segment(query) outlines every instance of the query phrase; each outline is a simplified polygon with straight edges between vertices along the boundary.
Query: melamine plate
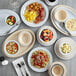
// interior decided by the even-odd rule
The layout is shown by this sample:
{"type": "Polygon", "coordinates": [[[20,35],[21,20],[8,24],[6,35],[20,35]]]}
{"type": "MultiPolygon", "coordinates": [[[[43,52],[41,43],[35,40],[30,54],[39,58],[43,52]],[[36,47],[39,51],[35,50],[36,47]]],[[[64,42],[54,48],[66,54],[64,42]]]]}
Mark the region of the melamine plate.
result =
{"type": "Polygon", "coordinates": [[[3,49],[2,50],[4,54],[8,57],[13,58],[19,57],[23,55],[29,51],[30,51],[30,48],[31,50],[34,45],[35,41],[35,36],[34,32],[28,29],[22,29],[20,30],[19,30],[10,35],[4,42],[2,47],[3,49]],[[30,45],[25,47],[24,47],[20,45],[20,52],[16,55],[12,56],[14,55],[11,55],[7,54],[4,50],[4,45],[10,40],[14,40],[18,42],[18,36],[20,32],[23,32],[21,31],[26,31],[30,33],[31,33],[32,37],[32,41],[30,45]]]}
{"type": "Polygon", "coordinates": [[[67,37],[62,37],[64,38],[60,38],[56,43],[54,47],[55,52],[58,57],[62,59],[67,60],[73,58],[76,54],[76,50],[75,52],[76,46],[76,44],[71,38],[67,37]],[[60,53],[59,47],[60,47],[62,43],[70,43],[72,49],[70,53],[65,55],[60,53]]]}
{"type": "Polygon", "coordinates": [[[27,0],[29,1],[25,2],[21,9],[21,10],[20,14],[22,19],[24,23],[31,27],[37,27],[41,26],[47,21],[49,13],[47,6],[41,1],[39,0],[27,0]],[[25,18],[24,16],[23,16],[27,6],[32,3],[35,3],[33,2],[37,2],[41,4],[42,4],[46,12],[46,14],[45,19],[41,22],[37,24],[28,22],[25,18]]]}
{"type": "MultiPolygon", "coordinates": [[[[69,6],[63,5],[57,5],[57,6],[53,8],[50,15],[51,17],[52,22],[55,28],[62,33],[69,36],[68,31],[67,33],[66,29],[63,29],[66,27],[62,27],[59,22],[56,21],[54,17],[54,15],[55,11],[59,9],[63,9],[63,10],[67,11],[68,15],[68,19],[72,18],[70,19],[76,19],[76,10],[75,10],[69,6]]],[[[76,30],[75,32],[71,32],[72,37],[73,36],[76,36],[76,30]]]]}
{"type": "MultiPolygon", "coordinates": [[[[17,23],[20,22],[20,18],[19,18],[18,14],[11,10],[5,9],[0,9],[0,36],[6,35],[5,32],[7,32],[9,30],[17,23]],[[15,17],[16,18],[16,22],[15,24],[11,26],[7,24],[6,23],[6,19],[8,16],[12,16],[11,15],[15,17]]],[[[19,25],[15,27],[7,34],[9,34],[15,31],[19,26],[19,25]]]]}
{"type": "Polygon", "coordinates": [[[38,47],[34,49],[29,53],[28,58],[28,64],[32,70],[38,72],[42,72],[46,71],[52,62],[53,60],[51,53],[49,52],[50,51],[45,48],[41,47],[38,47]],[[30,61],[33,51],[34,52],[38,50],[41,50],[39,49],[45,50],[43,51],[47,52],[50,57],[50,61],[48,65],[44,68],[39,69],[34,67],[34,65],[33,67],[30,61]]]}

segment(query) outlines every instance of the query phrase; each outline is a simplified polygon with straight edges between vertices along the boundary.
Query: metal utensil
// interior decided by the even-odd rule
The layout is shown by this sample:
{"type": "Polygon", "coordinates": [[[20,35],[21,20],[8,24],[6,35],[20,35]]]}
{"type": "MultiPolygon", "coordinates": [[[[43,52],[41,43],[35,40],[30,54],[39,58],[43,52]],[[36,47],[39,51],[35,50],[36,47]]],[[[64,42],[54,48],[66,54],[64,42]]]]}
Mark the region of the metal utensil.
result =
{"type": "Polygon", "coordinates": [[[21,65],[19,64],[16,65],[20,68],[20,73],[21,71],[22,76],[24,76],[22,70],[21,69],[21,65]]]}
{"type": "Polygon", "coordinates": [[[7,35],[14,27],[18,26],[21,22],[19,20],[12,28],[4,33],[4,35],[7,35]]]}
{"type": "MultiPolygon", "coordinates": [[[[24,68],[25,65],[24,61],[23,63],[22,61],[21,64],[24,68]]],[[[28,72],[27,74],[25,67],[24,69],[26,73],[26,76],[29,76],[28,72]]]]}
{"type": "MultiPolygon", "coordinates": [[[[63,22],[58,23],[60,24],[62,28],[64,28],[65,31],[71,36],[72,36],[70,32],[65,28],[65,23],[63,22]]],[[[55,11],[52,15],[53,15],[53,20],[55,20],[55,16],[54,18],[55,11]]],[[[58,28],[59,28],[59,27],[58,26],[58,28]]]]}
{"type": "Polygon", "coordinates": [[[71,33],[65,28],[65,23],[63,22],[60,23],[60,24],[71,37],[71,33]]]}

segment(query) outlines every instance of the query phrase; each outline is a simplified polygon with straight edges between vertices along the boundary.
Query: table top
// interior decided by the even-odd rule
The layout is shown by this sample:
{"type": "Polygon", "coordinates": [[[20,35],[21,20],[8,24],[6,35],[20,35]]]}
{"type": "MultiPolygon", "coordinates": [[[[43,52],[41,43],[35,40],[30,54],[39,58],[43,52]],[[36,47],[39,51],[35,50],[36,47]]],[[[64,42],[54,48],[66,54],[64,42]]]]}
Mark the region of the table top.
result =
{"type": "MultiPolygon", "coordinates": [[[[53,46],[46,47],[49,51],[50,49],[51,54],[52,53],[54,61],[58,61],[62,62],[66,65],[67,69],[67,76],[76,76],[76,55],[73,59],[66,61],[60,59],[55,55],[53,47],[55,45],[51,45],[53,46]]],[[[17,75],[11,63],[14,59],[15,60],[16,59],[7,58],[5,58],[9,60],[9,65],[5,66],[1,66],[0,64],[0,76],[17,76],[17,75]]],[[[59,0],[59,4],[69,5],[70,6],[74,8],[75,10],[76,8],[76,0],[59,0]]],[[[38,73],[31,70],[30,67],[28,67],[30,72],[32,76],[49,76],[47,71],[42,73],[38,73]]],[[[0,0],[0,9],[8,9],[8,4],[9,0],[0,0]]],[[[23,28],[27,29],[26,28],[33,30],[36,34],[37,31],[40,27],[35,28],[35,29],[31,27],[29,27],[23,23],[21,23],[20,28],[19,26],[18,30],[23,28]]],[[[3,42],[9,35],[8,36],[0,37],[0,56],[2,56],[3,55],[2,50],[2,44],[3,42]]],[[[58,39],[62,37],[67,37],[56,30],[57,32],[58,37],[56,38],[58,39]]],[[[53,27],[52,23],[51,22],[49,17],[48,20],[45,24],[46,25],[51,25],[53,27]]],[[[33,48],[41,46],[36,40],[35,46],[33,48]]],[[[24,55],[24,58],[27,64],[27,59],[28,53],[24,55]]],[[[26,1],[24,0],[19,0],[21,1],[20,3],[21,5],[26,1]]],[[[50,12],[53,7],[48,6],[49,10],[50,12]]],[[[76,41],[76,37],[72,37],[72,39],[76,41]]],[[[17,12],[19,15],[19,11],[20,7],[17,12]]]]}

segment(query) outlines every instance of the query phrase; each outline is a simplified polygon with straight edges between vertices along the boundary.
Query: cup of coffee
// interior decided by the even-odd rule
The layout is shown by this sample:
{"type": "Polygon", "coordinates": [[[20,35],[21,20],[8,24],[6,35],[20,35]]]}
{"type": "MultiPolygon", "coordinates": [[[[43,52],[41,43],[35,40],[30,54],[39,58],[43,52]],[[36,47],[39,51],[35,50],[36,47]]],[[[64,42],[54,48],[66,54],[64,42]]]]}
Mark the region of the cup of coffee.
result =
{"type": "Polygon", "coordinates": [[[59,22],[63,22],[66,21],[67,17],[67,11],[63,9],[60,9],[56,10],[54,15],[56,20],[59,22]]]}
{"type": "Polygon", "coordinates": [[[58,5],[58,0],[45,0],[46,4],[52,6],[56,5],[57,3],[58,5]]]}

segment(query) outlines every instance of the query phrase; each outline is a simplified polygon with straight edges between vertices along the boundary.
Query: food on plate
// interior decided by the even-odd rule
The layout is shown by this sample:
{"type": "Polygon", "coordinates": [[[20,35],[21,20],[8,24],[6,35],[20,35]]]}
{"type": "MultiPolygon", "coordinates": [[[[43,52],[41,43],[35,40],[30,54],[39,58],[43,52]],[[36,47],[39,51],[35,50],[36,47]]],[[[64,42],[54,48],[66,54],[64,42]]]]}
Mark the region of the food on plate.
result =
{"type": "Polygon", "coordinates": [[[32,22],[35,20],[38,15],[36,11],[33,10],[29,11],[26,10],[26,12],[24,16],[25,16],[27,21],[32,22]]]}
{"type": "Polygon", "coordinates": [[[31,58],[31,64],[35,67],[41,69],[41,68],[45,68],[47,66],[50,61],[50,57],[47,52],[46,52],[43,50],[38,50],[34,52],[33,51],[31,58]]]}
{"type": "Polygon", "coordinates": [[[25,11],[24,14],[25,19],[29,22],[33,22],[33,23],[37,24],[44,20],[46,14],[45,11],[44,7],[42,6],[43,5],[37,2],[33,2],[35,3],[32,3],[27,6],[25,11]]]}
{"type": "Polygon", "coordinates": [[[66,20],[67,16],[67,12],[65,10],[61,9],[59,11],[58,9],[55,13],[55,19],[60,22],[64,22],[66,20]]]}
{"type": "Polygon", "coordinates": [[[58,64],[57,64],[53,66],[52,69],[52,74],[55,76],[63,76],[63,74],[64,70],[62,66],[58,64]]]}
{"type": "Polygon", "coordinates": [[[18,52],[19,48],[17,43],[13,41],[12,41],[8,43],[7,43],[6,47],[6,51],[10,54],[16,54],[18,52]]]}
{"type": "Polygon", "coordinates": [[[40,37],[43,41],[48,42],[53,38],[53,32],[52,31],[48,29],[44,29],[41,33],[40,37]]]}
{"type": "Polygon", "coordinates": [[[72,31],[76,31],[76,19],[69,19],[66,23],[66,25],[65,25],[68,30],[72,31]]]}
{"type": "Polygon", "coordinates": [[[72,52],[71,51],[71,47],[68,43],[64,43],[61,47],[61,51],[65,54],[72,52]]]}
{"type": "Polygon", "coordinates": [[[7,16],[6,22],[7,24],[12,26],[13,25],[16,23],[16,18],[13,16],[9,16],[8,18],[7,16]]]}
{"type": "Polygon", "coordinates": [[[26,31],[23,31],[19,33],[18,38],[19,43],[23,46],[27,46],[31,44],[32,40],[32,36],[30,32],[26,31]]]}

